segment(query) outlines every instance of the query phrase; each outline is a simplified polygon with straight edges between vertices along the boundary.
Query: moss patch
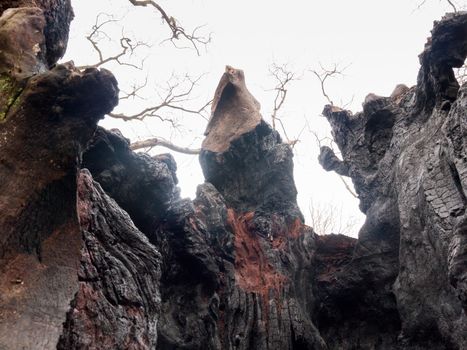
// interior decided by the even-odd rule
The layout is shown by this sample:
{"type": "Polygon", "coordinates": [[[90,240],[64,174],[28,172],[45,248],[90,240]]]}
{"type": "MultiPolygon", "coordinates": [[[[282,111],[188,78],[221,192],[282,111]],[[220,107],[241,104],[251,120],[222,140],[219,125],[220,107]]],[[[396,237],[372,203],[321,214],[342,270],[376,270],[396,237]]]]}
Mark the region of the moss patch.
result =
{"type": "Polygon", "coordinates": [[[9,76],[5,74],[1,74],[0,77],[0,123],[5,121],[9,111],[12,107],[14,108],[18,106],[20,101],[20,96],[23,89],[20,86],[17,81],[13,79],[9,76]]]}

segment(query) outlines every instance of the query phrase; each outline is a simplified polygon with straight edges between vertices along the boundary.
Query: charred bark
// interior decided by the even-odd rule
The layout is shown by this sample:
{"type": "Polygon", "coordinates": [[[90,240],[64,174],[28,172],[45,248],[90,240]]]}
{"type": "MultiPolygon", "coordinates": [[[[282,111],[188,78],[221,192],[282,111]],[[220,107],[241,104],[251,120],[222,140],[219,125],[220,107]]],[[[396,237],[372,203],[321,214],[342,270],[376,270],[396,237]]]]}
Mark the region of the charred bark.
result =
{"type": "MultiPolygon", "coordinates": [[[[161,311],[158,330],[158,349],[204,348],[213,349],[292,349],[309,348],[324,349],[325,345],[311,321],[311,310],[314,300],[310,282],[312,273],[310,268],[316,234],[303,224],[303,219],[296,203],[296,193],[292,173],[293,166],[290,147],[281,142],[279,135],[260,119],[251,123],[250,128],[242,129],[231,141],[224,152],[202,151],[200,159],[208,182],[198,187],[197,197],[193,202],[180,199],[178,191],[174,190],[175,177],[171,159],[166,156],[154,158],[136,155],[129,150],[129,144],[117,132],[99,131],[84,156],[84,163],[124,209],[130,213],[137,213],[134,220],[162,254],[161,297],[161,311]],[[135,191],[146,193],[143,199],[151,209],[142,211],[138,202],[133,200],[135,191]]],[[[227,130],[229,121],[221,121],[226,114],[229,119],[232,111],[224,109],[224,114],[218,114],[217,127],[210,130],[210,135],[217,140],[216,130],[227,130]]],[[[254,101],[247,91],[239,91],[234,94],[243,98],[237,106],[242,107],[242,101],[254,101]]],[[[218,106],[227,105],[220,98],[218,106]]],[[[217,146],[213,143],[209,143],[210,149],[217,146]]]]}
{"type": "Polygon", "coordinates": [[[92,69],[77,71],[72,64],[54,65],[64,50],[72,13],[68,0],[11,0],[0,4],[0,247],[0,348],[5,349],[295,349],[462,349],[467,347],[466,191],[467,181],[466,128],[467,86],[458,87],[450,70],[464,61],[467,53],[467,14],[449,15],[437,24],[422,56],[418,85],[411,89],[400,87],[388,98],[371,95],[358,115],[328,105],[324,110],[344,159],[340,161],[330,149],[324,149],[320,160],[325,168],[352,178],[367,218],[357,240],[340,235],[320,236],[304,224],[296,200],[291,149],[261,117],[258,103],[246,88],[243,72],[228,66],[215,93],[212,115],[199,159],[207,182],[198,187],[196,200],[181,199],[177,186],[176,165],[170,155],[151,157],[131,152],[128,141],[119,132],[97,129],[97,122],[117,104],[118,87],[110,71],[92,69]]]}
{"type": "Polygon", "coordinates": [[[156,326],[159,307],[158,281],[160,272],[159,253],[133,225],[128,216],[103,194],[86,173],[81,174],[79,189],[77,182],[82,151],[97,128],[97,122],[118,103],[117,81],[109,71],[92,69],[78,72],[71,64],[56,65],[48,70],[64,52],[72,13],[69,1],[3,1],[0,10],[0,109],[0,349],[53,349],[58,347],[67,349],[100,348],[153,348],[157,340],[156,326]]]}
{"type": "Polygon", "coordinates": [[[160,255],[147,239],[133,224],[127,213],[120,209],[114,201],[107,196],[97,183],[93,182],[88,171],[82,170],[78,180],[78,209],[82,239],[81,259],[78,272],[79,288],[72,302],[57,349],[69,350],[74,349],[154,349],[157,342],[157,325],[160,309],[159,281],[160,277],[160,255]]]}
{"type": "MultiPolygon", "coordinates": [[[[355,114],[329,106],[323,111],[332,126],[334,136],[359,196],[361,208],[367,216],[350,263],[342,272],[336,274],[336,283],[329,291],[335,298],[353,295],[359,299],[353,303],[374,307],[378,318],[386,317],[382,326],[395,332],[400,321],[401,331],[396,343],[403,349],[462,349],[467,346],[466,287],[466,183],[467,179],[466,146],[466,86],[459,87],[451,68],[462,66],[467,56],[467,13],[449,14],[435,25],[424,51],[420,56],[421,66],[416,87],[391,96],[373,98],[363,105],[363,112],[355,114]],[[363,284],[374,300],[364,297],[369,293],[360,289],[363,284]]],[[[329,323],[319,328],[331,347],[346,348],[355,343],[355,336],[346,339],[346,332],[336,337],[334,325],[329,323]]],[[[343,312],[345,307],[331,301],[329,314],[343,312]]],[[[389,341],[382,331],[381,348],[389,341]]]]}
{"type": "Polygon", "coordinates": [[[73,18],[73,12],[70,0],[3,0],[0,4],[0,15],[9,9],[14,12],[16,8],[32,8],[40,10],[42,12],[44,23],[44,41],[41,48],[42,54],[45,59],[44,63],[50,67],[54,64],[64,55],[68,41],[69,25],[73,18]]]}

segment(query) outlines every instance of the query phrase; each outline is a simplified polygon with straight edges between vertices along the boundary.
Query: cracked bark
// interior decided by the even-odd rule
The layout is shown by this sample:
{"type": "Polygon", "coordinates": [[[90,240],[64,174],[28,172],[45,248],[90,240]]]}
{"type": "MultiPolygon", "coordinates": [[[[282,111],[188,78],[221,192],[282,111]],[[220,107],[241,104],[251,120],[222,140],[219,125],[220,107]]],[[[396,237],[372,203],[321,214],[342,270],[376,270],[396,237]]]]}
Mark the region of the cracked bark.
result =
{"type": "MultiPolygon", "coordinates": [[[[334,138],[340,149],[361,201],[360,206],[368,217],[361,230],[351,263],[337,276],[339,288],[331,288],[336,295],[342,294],[352,280],[366,280],[380,286],[372,292],[379,299],[380,313],[387,306],[398,314],[393,323],[395,328],[400,317],[401,332],[397,342],[403,348],[461,349],[467,347],[466,288],[466,212],[466,131],[466,84],[460,88],[451,69],[463,65],[467,54],[467,13],[447,14],[441,21],[435,23],[432,35],[420,57],[421,66],[416,87],[405,91],[397,98],[376,97],[363,105],[363,112],[353,115],[349,112],[326,107],[324,113],[332,126],[334,138]],[[371,265],[370,271],[379,274],[364,276],[371,265]]],[[[333,334],[332,326],[328,325],[321,331],[333,334]]],[[[330,312],[342,309],[333,305],[330,312]]],[[[347,343],[341,334],[339,342],[347,343]]]]}
{"type": "Polygon", "coordinates": [[[159,256],[156,250],[133,225],[129,217],[93,186],[89,175],[80,175],[81,186],[79,196],[77,182],[82,151],[97,128],[97,122],[118,103],[117,81],[109,71],[94,69],[79,71],[70,64],[53,65],[64,52],[72,12],[68,1],[3,1],[0,7],[0,73],[1,77],[0,100],[2,105],[0,119],[0,269],[0,349],[49,349],[60,348],[152,348],[156,341],[156,325],[159,306],[158,288],[159,274],[159,256]],[[116,323],[117,316],[129,321],[116,323]],[[118,330],[119,336],[115,338],[112,332],[118,330]],[[111,224],[104,220],[111,218],[111,224]]]}
{"type": "Polygon", "coordinates": [[[228,66],[215,94],[212,116],[199,158],[207,181],[199,186],[195,200],[181,199],[177,186],[176,165],[170,154],[151,157],[132,152],[128,141],[119,132],[97,128],[97,121],[117,104],[117,82],[109,71],[92,69],[77,71],[72,64],[53,65],[66,46],[67,29],[72,13],[67,0],[5,1],[0,6],[0,173],[0,343],[2,349],[295,349],[466,349],[467,257],[466,188],[467,184],[466,145],[467,86],[458,87],[450,71],[466,59],[467,13],[452,14],[437,23],[420,59],[422,64],[416,88],[398,87],[391,97],[370,96],[358,115],[330,106],[324,109],[343,157],[341,162],[330,149],[324,149],[320,160],[325,168],[352,178],[367,218],[357,240],[339,235],[319,236],[305,225],[296,200],[291,149],[261,117],[258,103],[246,88],[243,72],[228,66]]]}

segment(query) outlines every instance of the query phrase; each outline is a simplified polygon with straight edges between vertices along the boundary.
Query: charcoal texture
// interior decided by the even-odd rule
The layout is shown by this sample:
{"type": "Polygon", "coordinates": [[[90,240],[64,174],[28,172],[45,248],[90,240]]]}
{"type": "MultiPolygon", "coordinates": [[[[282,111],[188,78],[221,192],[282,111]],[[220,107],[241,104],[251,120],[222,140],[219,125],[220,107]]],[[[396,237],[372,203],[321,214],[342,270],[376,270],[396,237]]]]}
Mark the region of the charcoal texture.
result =
{"type": "Polygon", "coordinates": [[[105,130],[96,123],[118,103],[118,85],[112,74],[104,69],[77,70],[72,63],[54,65],[65,49],[72,12],[69,0],[14,0],[0,3],[0,259],[0,349],[217,349],[270,350],[337,349],[420,350],[424,349],[459,350],[467,348],[467,153],[467,85],[459,86],[451,69],[463,65],[467,54],[467,13],[449,14],[436,24],[420,58],[421,66],[416,87],[397,86],[389,98],[369,94],[358,114],[327,105],[323,113],[330,123],[342,160],[329,148],[323,148],[319,160],[325,169],[351,178],[367,218],[356,239],[339,234],[321,236],[305,224],[296,200],[297,192],[293,178],[293,151],[261,117],[259,104],[247,89],[243,71],[228,66],[214,95],[213,110],[199,158],[206,181],[198,187],[195,200],[180,198],[175,161],[168,153],[152,157],[131,151],[129,141],[117,130],[105,130]]]}
{"type": "MultiPolygon", "coordinates": [[[[466,290],[466,215],[467,161],[466,152],[467,132],[466,85],[459,86],[452,69],[463,65],[467,55],[467,13],[447,14],[440,22],[436,22],[420,59],[421,66],[416,87],[401,92],[401,96],[373,98],[363,105],[363,112],[356,114],[330,106],[326,107],[323,113],[330,122],[335,140],[343,154],[341,165],[328,155],[329,150],[324,148],[321,158],[326,160],[325,169],[339,172],[341,168],[347,168],[360,199],[360,205],[367,218],[360,232],[352,260],[338,277],[338,288],[332,287],[333,294],[349,293],[348,287],[361,298],[367,292],[358,291],[358,286],[366,285],[365,290],[371,293],[365,300],[375,299],[370,305],[377,308],[375,316],[380,320],[384,317],[390,321],[384,329],[402,327],[396,343],[404,349],[464,349],[467,345],[466,290]]],[[[389,342],[383,332],[382,343],[389,342]]]]}

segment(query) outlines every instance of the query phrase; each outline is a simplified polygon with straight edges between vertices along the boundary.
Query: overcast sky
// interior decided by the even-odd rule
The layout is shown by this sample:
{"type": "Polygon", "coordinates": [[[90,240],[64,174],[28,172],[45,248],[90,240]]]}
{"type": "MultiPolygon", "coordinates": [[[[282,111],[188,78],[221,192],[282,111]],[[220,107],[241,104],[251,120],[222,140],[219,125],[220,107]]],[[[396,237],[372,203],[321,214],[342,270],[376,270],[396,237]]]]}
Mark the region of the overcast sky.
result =
{"type": "MultiPolygon", "coordinates": [[[[397,84],[415,85],[419,65],[418,55],[422,50],[434,22],[451,9],[446,1],[428,0],[420,9],[416,8],[421,1],[409,0],[378,1],[374,0],[281,1],[269,0],[238,0],[234,2],[222,0],[162,1],[161,5],[186,28],[191,29],[204,24],[199,33],[212,33],[212,42],[197,55],[193,49],[176,49],[168,42],[160,44],[169,34],[155,11],[147,8],[132,8],[127,0],[72,0],[76,16],[72,26],[68,51],[64,60],[72,60],[78,65],[97,63],[97,55],[85,38],[100,12],[106,13],[123,20],[104,27],[114,42],[103,38],[101,44],[106,53],[116,52],[121,31],[132,38],[152,44],[150,48],[143,48],[135,54],[133,62],[138,62],[138,58],[145,58],[143,71],[111,64],[106,67],[114,72],[122,89],[128,91],[135,82],[147,80],[147,88],[140,93],[146,98],[123,102],[115,111],[130,114],[152,103],[157,104],[161,90],[172,74],[183,76],[187,73],[194,77],[204,74],[187,106],[198,106],[211,99],[225,66],[230,65],[244,70],[248,87],[261,104],[263,117],[269,121],[273,103],[275,83],[268,71],[273,62],[284,64],[301,78],[290,86],[286,103],[280,113],[289,137],[294,140],[300,133],[300,142],[294,147],[295,175],[299,204],[309,225],[310,221],[309,209],[311,200],[315,207],[328,208],[332,206],[337,220],[358,222],[352,230],[344,233],[355,236],[364,219],[358,208],[358,200],[352,197],[337,175],[323,171],[317,161],[318,148],[309,128],[322,137],[331,134],[327,123],[320,114],[326,102],[320,91],[319,83],[309,70],[336,65],[346,68],[343,76],[329,82],[326,90],[335,104],[348,104],[347,108],[355,112],[359,111],[364,98],[369,92],[388,97],[397,84]]],[[[199,116],[178,114],[163,110],[162,114],[176,119],[181,126],[175,130],[168,124],[156,120],[125,122],[107,117],[101,124],[108,128],[118,127],[126,137],[136,140],[154,136],[162,136],[182,146],[199,147],[206,124],[205,120],[199,116]]],[[[178,165],[178,176],[183,196],[194,198],[196,187],[203,179],[197,157],[175,154],[178,165]]],[[[157,148],[152,153],[166,153],[167,149],[157,148]]]]}

